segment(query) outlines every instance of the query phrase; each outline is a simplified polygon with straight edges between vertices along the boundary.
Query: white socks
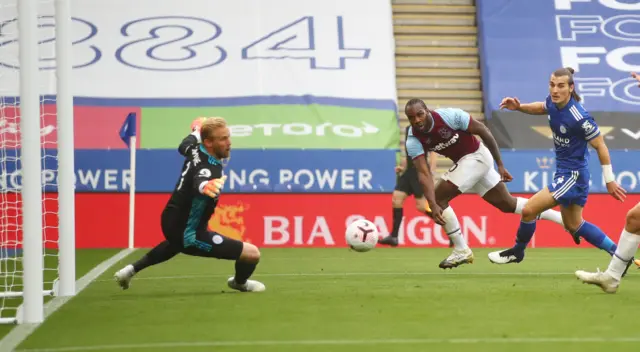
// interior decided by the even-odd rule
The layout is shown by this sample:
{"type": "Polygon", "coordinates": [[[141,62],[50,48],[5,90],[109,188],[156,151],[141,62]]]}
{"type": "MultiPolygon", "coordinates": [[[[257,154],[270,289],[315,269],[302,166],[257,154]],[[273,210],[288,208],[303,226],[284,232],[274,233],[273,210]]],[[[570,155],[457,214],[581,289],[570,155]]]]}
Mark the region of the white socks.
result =
{"type": "MultiPolygon", "coordinates": [[[[547,220],[551,221],[560,225],[564,227],[563,223],[561,213],[555,210],[549,209],[540,214],[540,219],[547,220]]],[[[522,215],[522,210],[528,200],[520,197],[516,197],[517,202],[516,205],[515,214],[522,215]]]]}
{"type": "Polygon", "coordinates": [[[452,241],[454,245],[454,249],[459,250],[463,250],[468,249],[467,243],[462,235],[459,222],[456,215],[451,206],[444,209],[442,215],[446,223],[443,228],[446,233],[452,241]]]}
{"type": "Polygon", "coordinates": [[[516,201],[517,201],[516,205],[515,214],[521,215],[522,213],[522,211],[528,199],[523,198],[519,197],[516,197],[516,201]]]}
{"type": "Polygon", "coordinates": [[[622,275],[628,264],[634,256],[640,243],[640,236],[623,230],[623,231],[619,240],[617,249],[606,271],[609,275],[618,280],[621,280],[622,275]]]}

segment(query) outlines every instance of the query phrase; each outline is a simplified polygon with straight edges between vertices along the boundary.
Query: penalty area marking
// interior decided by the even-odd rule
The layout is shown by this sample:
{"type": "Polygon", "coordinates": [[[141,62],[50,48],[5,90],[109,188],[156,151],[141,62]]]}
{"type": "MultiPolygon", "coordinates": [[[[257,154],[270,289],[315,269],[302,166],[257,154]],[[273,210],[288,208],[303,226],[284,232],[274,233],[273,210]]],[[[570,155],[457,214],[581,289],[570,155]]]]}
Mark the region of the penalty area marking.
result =
{"type": "Polygon", "coordinates": [[[522,338],[514,337],[512,338],[462,338],[404,339],[379,339],[357,340],[285,340],[279,341],[275,340],[257,341],[217,341],[185,342],[152,343],[74,346],[38,349],[23,349],[19,352],[56,352],[89,351],[125,350],[140,349],[167,349],[205,347],[232,347],[251,346],[255,347],[266,346],[291,346],[351,345],[374,345],[391,344],[418,345],[441,344],[535,344],[558,343],[633,343],[640,342],[640,337],[587,337],[583,338],[575,337],[522,338]]]}
{"type": "MultiPolygon", "coordinates": [[[[113,256],[104,261],[95,267],[82,277],[76,281],[76,296],[113,265],[127,256],[136,250],[127,248],[122,250],[113,256]]],[[[13,328],[0,342],[0,351],[13,351],[18,346],[31,334],[38,328],[40,324],[20,324],[13,328]]],[[[55,297],[44,305],[44,318],[45,320],[56,311],[75,296],[69,297],[55,297]]]]}

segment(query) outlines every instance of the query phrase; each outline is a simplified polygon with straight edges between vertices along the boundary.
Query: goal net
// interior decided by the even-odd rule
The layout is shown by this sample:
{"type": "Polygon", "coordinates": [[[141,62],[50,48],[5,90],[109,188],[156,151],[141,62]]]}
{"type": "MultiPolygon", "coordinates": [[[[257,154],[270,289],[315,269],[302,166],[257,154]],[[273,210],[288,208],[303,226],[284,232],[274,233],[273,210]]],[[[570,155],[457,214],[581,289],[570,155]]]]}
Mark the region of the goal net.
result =
{"type": "MultiPolygon", "coordinates": [[[[62,250],[60,240],[70,236],[61,236],[62,230],[73,237],[73,228],[66,225],[73,220],[73,213],[66,220],[61,218],[61,201],[64,196],[60,184],[60,158],[70,158],[61,154],[58,139],[69,135],[60,129],[69,123],[59,123],[60,97],[55,94],[60,86],[58,80],[66,79],[57,67],[56,48],[56,18],[53,1],[17,0],[0,0],[0,323],[39,322],[43,320],[43,304],[49,297],[59,293],[60,264],[64,262],[60,255],[74,256],[73,250],[62,250]]],[[[62,108],[72,125],[72,113],[67,106],[62,108]]],[[[67,191],[67,195],[73,198],[73,189],[67,191]]],[[[73,135],[71,130],[71,149],[73,135]]],[[[74,265],[74,258],[69,258],[74,265]]]]}

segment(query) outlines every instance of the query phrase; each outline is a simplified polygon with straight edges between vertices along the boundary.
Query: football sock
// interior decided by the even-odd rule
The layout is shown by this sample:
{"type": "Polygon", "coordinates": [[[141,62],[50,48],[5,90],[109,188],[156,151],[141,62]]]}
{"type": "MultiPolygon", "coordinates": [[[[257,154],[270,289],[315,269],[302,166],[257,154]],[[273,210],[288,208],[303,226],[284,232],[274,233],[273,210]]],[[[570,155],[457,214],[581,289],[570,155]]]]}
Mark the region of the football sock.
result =
{"type": "Polygon", "coordinates": [[[623,230],[619,241],[619,245],[612,258],[608,268],[605,272],[617,280],[621,280],[622,275],[626,269],[628,262],[632,260],[640,242],[640,236],[623,230]]]}
{"type": "Polygon", "coordinates": [[[403,208],[393,208],[393,224],[392,231],[390,235],[390,236],[394,237],[398,237],[398,235],[403,216],[403,208]]]}
{"type": "Polygon", "coordinates": [[[442,215],[445,221],[443,228],[450,239],[454,243],[454,248],[460,250],[467,249],[468,247],[467,243],[462,235],[459,222],[456,215],[451,206],[449,206],[443,210],[442,215]]]}
{"type": "Polygon", "coordinates": [[[564,226],[561,213],[558,211],[552,209],[548,209],[540,214],[539,217],[540,219],[547,220],[551,221],[562,226],[564,226]]]}
{"type": "MultiPolygon", "coordinates": [[[[560,225],[564,225],[563,224],[561,213],[557,211],[552,209],[548,209],[540,214],[539,217],[540,219],[547,220],[551,221],[560,225]]],[[[516,197],[516,201],[517,200],[515,213],[521,215],[524,207],[528,199],[520,197],[516,197]]]]}
{"type": "Polygon", "coordinates": [[[524,251],[533,236],[535,232],[536,226],[536,221],[534,220],[529,222],[521,221],[518,229],[516,239],[516,243],[514,247],[515,249],[524,251]]]}
{"type": "Polygon", "coordinates": [[[516,205],[515,214],[521,215],[522,214],[522,210],[528,200],[528,199],[520,197],[516,197],[516,205]]]}
{"type": "Polygon", "coordinates": [[[161,263],[170,259],[180,252],[176,248],[171,246],[169,242],[165,240],[152,249],[148,252],[141,258],[133,264],[133,266],[135,273],[139,272],[144,269],[150,266],[161,263]]]}
{"type": "Polygon", "coordinates": [[[611,255],[613,255],[617,247],[615,243],[601,230],[596,226],[588,222],[583,220],[583,222],[575,233],[577,235],[583,238],[588,242],[594,246],[603,250],[607,252],[611,255]]]}
{"type": "Polygon", "coordinates": [[[235,282],[242,285],[246,283],[247,279],[251,276],[255,269],[258,263],[249,263],[238,260],[236,260],[235,265],[235,274],[234,278],[235,282]]]}

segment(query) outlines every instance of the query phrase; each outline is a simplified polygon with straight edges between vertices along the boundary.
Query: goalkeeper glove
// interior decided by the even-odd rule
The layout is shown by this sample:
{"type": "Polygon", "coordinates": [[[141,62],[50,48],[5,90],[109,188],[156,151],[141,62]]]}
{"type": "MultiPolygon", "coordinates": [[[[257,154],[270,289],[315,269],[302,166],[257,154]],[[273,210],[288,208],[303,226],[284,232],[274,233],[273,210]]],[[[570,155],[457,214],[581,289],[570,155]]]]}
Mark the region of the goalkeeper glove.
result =
{"type": "Polygon", "coordinates": [[[223,187],[227,177],[226,175],[225,175],[220,178],[216,179],[213,179],[205,183],[202,189],[202,193],[212,198],[214,198],[219,195],[219,194],[223,187]]]}

